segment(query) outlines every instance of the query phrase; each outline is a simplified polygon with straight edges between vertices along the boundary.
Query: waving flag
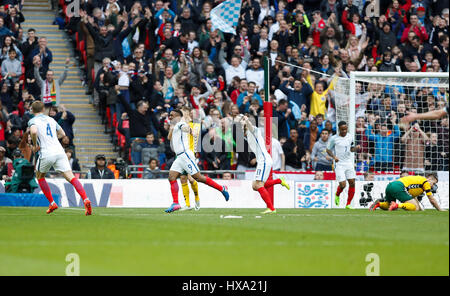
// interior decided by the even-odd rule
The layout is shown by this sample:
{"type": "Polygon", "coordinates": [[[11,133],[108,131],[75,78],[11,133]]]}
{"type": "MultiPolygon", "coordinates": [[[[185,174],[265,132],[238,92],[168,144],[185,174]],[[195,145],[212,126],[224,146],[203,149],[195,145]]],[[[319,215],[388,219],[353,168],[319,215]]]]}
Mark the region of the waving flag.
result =
{"type": "Polygon", "coordinates": [[[229,33],[236,34],[235,29],[237,27],[240,14],[241,4],[242,0],[228,0],[218,5],[218,6],[211,10],[210,15],[214,30],[217,29],[225,33],[229,33]]]}

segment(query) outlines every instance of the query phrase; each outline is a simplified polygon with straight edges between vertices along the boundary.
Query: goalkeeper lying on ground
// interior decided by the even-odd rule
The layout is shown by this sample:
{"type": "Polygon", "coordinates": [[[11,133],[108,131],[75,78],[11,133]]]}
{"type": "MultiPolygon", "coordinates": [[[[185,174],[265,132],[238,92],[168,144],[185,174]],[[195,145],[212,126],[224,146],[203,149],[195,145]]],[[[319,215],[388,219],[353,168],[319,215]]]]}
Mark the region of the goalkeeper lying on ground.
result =
{"type": "Polygon", "coordinates": [[[386,201],[382,202],[378,199],[371,205],[370,210],[373,211],[379,207],[382,209],[391,211],[400,208],[410,211],[416,211],[421,210],[417,197],[425,192],[431,203],[438,211],[443,211],[433,196],[432,192],[432,188],[438,181],[437,175],[433,173],[428,173],[426,177],[420,176],[407,176],[399,179],[388,184],[385,191],[386,201]],[[396,200],[401,201],[397,204],[396,200]]]}

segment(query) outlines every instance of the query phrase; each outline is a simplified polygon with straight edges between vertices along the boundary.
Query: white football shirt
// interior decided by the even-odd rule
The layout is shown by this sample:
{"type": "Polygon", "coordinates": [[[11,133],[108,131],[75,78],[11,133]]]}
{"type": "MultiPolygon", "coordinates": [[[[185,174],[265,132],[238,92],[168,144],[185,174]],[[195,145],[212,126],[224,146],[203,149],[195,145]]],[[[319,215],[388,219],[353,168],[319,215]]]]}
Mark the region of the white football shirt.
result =
{"type": "Polygon", "coordinates": [[[175,126],[172,133],[172,147],[174,151],[177,155],[186,151],[189,150],[189,134],[182,131],[183,126],[185,126],[189,127],[189,126],[186,122],[182,121],[179,121],[175,126]]]}
{"type": "Polygon", "coordinates": [[[39,152],[42,157],[53,155],[65,154],[64,150],[60,143],[58,139],[57,133],[62,127],[52,118],[43,114],[40,114],[29,120],[28,125],[30,128],[34,124],[37,128],[37,143],[40,148],[39,152]]]}
{"type": "Polygon", "coordinates": [[[335,156],[339,159],[338,163],[343,164],[354,164],[354,152],[349,151],[353,145],[353,135],[352,137],[349,133],[344,137],[342,137],[337,134],[331,137],[328,144],[327,149],[331,150],[332,152],[334,149],[335,156]]]}
{"type": "Polygon", "coordinates": [[[261,132],[258,128],[254,127],[254,128],[253,132],[249,132],[251,131],[247,129],[247,133],[246,137],[249,147],[251,150],[256,156],[257,162],[264,162],[267,160],[272,160],[265,146],[265,140],[261,132]]]}

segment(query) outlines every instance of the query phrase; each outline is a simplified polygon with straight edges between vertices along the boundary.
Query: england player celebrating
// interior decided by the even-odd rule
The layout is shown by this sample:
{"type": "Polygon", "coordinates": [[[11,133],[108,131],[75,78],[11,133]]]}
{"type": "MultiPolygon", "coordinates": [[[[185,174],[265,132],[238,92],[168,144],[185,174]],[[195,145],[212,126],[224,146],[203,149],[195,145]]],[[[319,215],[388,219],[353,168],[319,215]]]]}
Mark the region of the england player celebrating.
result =
{"type": "Polygon", "coordinates": [[[347,125],[345,121],[340,121],[338,124],[339,133],[331,137],[327,147],[327,153],[334,159],[336,179],[339,183],[337,191],[335,195],[335,203],[338,207],[340,199],[340,195],[346,186],[346,179],[349,184],[348,197],[346,205],[346,209],[352,209],[350,205],[355,193],[355,182],[356,174],[354,164],[354,152],[360,149],[359,145],[353,147],[353,136],[349,134],[347,125]],[[335,155],[333,152],[334,149],[335,155]]]}
{"type": "Polygon", "coordinates": [[[42,191],[50,203],[47,214],[51,213],[59,207],[54,201],[49,187],[45,179],[45,175],[52,167],[56,170],[61,172],[66,180],[72,184],[83,200],[85,207],[85,215],[92,215],[91,202],[87,197],[84,189],[79,181],[73,174],[66,154],[58,139],[65,137],[65,132],[57,122],[52,118],[43,114],[45,104],[40,101],[36,101],[31,105],[31,109],[34,116],[28,123],[33,145],[32,149],[34,153],[38,152],[36,164],[36,177],[42,191]]]}
{"type": "Polygon", "coordinates": [[[229,194],[226,187],[218,184],[208,177],[201,174],[198,167],[194,161],[195,157],[193,153],[189,148],[188,135],[192,134],[192,130],[188,124],[183,119],[183,113],[177,109],[170,112],[169,118],[171,126],[168,138],[171,138],[172,147],[177,157],[176,158],[169,171],[169,180],[171,187],[171,191],[173,200],[173,204],[165,211],[168,213],[180,210],[181,207],[178,202],[178,189],[179,191],[177,180],[180,175],[186,173],[194,178],[198,182],[204,183],[209,186],[221,192],[227,202],[229,199],[229,194]]]}
{"type": "Polygon", "coordinates": [[[259,129],[253,126],[247,116],[236,116],[236,120],[240,122],[244,130],[244,136],[248,143],[249,147],[256,156],[257,164],[254,180],[252,184],[253,191],[258,191],[268,208],[261,214],[271,214],[276,213],[276,209],[274,207],[267,189],[277,184],[280,184],[289,190],[290,187],[282,176],[281,179],[267,180],[272,169],[272,159],[265,146],[265,141],[259,129]]]}

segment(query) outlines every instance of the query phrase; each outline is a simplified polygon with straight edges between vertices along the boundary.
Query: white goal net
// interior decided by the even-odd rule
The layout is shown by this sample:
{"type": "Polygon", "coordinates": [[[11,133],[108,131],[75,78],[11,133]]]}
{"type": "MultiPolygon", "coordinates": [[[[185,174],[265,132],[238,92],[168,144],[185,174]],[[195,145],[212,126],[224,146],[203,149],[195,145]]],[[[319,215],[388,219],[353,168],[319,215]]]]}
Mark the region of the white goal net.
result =
{"type": "Polygon", "coordinates": [[[449,147],[449,121],[448,117],[437,120],[425,120],[414,122],[410,124],[402,124],[400,119],[409,112],[421,113],[443,108],[448,104],[449,94],[449,88],[448,73],[423,72],[419,73],[384,72],[353,72],[349,79],[339,79],[334,91],[334,102],[337,122],[343,120],[349,123],[349,131],[355,135],[355,142],[363,148],[355,158],[357,170],[361,172],[372,171],[376,173],[406,171],[417,174],[422,174],[428,171],[448,171],[449,147]]]}

